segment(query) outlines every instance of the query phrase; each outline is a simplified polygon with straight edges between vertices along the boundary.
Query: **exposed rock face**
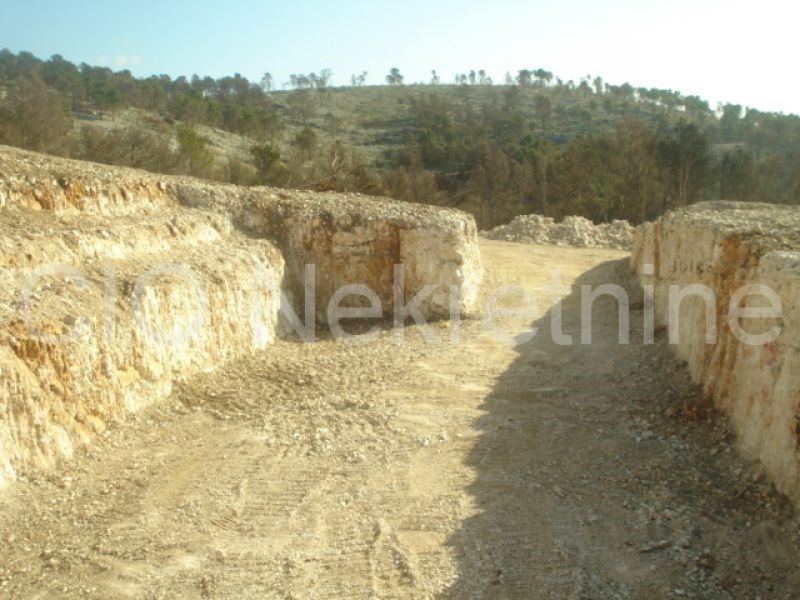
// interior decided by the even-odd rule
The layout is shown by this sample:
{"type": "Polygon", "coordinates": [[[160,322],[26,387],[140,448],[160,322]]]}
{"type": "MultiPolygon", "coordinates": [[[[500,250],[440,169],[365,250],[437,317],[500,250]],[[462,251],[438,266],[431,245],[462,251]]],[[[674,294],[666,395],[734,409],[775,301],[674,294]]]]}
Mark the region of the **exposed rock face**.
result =
{"type": "MultiPolygon", "coordinates": [[[[233,357],[264,348],[281,333],[281,296],[293,298],[301,320],[304,264],[316,264],[316,319],[324,323],[329,299],[342,284],[363,284],[374,290],[389,316],[394,304],[396,263],[405,267],[405,301],[431,283],[440,286],[419,305],[425,317],[449,317],[450,286],[454,286],[459,309],[467,314],[474,308],[481,272],[474,221],[463,213],[349,195],[326,195],[259,188],[248,189],[59,159],[0,146],[0,411],[0,486],[21,472],[50,467],[102,433],[108,424],[169,394],[174,380],[213,369],[233,357]]],[[[358,304],[359,296],[349,296],[341,305],[358,304]]]]}
{"type": "Polygon", "coordinates": [[[586,218],[578,216],[569,216],[557,224],[553,218],[534,214],[517,216],[512,222],[481,233],[488,239],[499,240],[530,244],[581,247],[603,247],[629,250],[633,241],[633,229],[627,221],[615,220],[610,223],[596,225],[586,218]]]}
{"type": "MultiPolygon", "coordinates": [[[[451,285],[455,285],[460,296],[459,309],[463,315],[474,312],[481,276],[476,227],[473,220],[458,211],[392,202],[383,199],[355,196],[346,199],[336,195],[301,193],[291,196],[280,194],[257,198],[251,205],[240,205],[234,213],[237,221],[246,228],[273,239],[285,251],[289,286],[299,300],[303,295],[304,265],[314,264],[316,268],[316,315],[319,322],[326,322],[326,309],[334,292],[344,285],[362,284],[375,291],[381,302],[385,317],[394,312],[396,265],[402,265],[403,303],[409,302],[428,285],[436,286],[421,296],[419,305],[421,313],[430,318],[448,317],[450,313],[451,285]]],[[[364,304],[356,295],[342,301],[343,306],[364,304]]]]}
{"type": "Polygon", "coordinates": [[[38,210],[62,211],[73,210],[102,215],[145,214],[176,202],[166,190],[166,183],[145,173],[127,169],[114,169],[102,168],[98,165],[65,160],[6,147],[2,147],[0,154],[0,207],[17,206],[38,210]]]}
{"type": "Polygon", "coordinates": [[[676,351],[688,364],[692,375],[714,400],[717,407],[728,415],[743,453],[762,464],[767,474],[781,491],[800,503],[800,305],[800,208],[769,205],[719,202],[702,204],[666,215],[660,221],[642,226],[637,231],[632,263],[643,284],[653,287],[657,322],[669,325],[670,286],[705,285],[713,292],[712,315],[716,323],[716,343],[707,343],[706,301],[697,296],[686,296],[676,313],[680,330],[676,351]],[[759,317],[730,320],[732,297],[747,284],[762,284],[774,293],[774,299],[759,293],[743,297],[740,306],[749,309],[768,309],[778,298],[782,306],[782,317],[765,313],[759,317]],[[652,265],[649,275],[645,265],[652,265]]]}

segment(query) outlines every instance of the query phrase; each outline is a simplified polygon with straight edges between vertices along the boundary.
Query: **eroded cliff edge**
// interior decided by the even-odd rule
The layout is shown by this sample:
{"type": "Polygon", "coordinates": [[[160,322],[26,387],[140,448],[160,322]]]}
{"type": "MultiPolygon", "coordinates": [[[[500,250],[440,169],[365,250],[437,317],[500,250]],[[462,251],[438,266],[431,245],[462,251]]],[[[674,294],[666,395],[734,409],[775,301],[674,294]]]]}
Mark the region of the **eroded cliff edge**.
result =
{"type": "MultiPolygon", "coordinates": [[[[462,212],[368,197],[231,186],[66,160],[0,146],[0,469],[0,486],[29,471],[51,467],[103,432],[109,424],[168,395],[175,380],[213,369],[236,356],[264,348],[288,329],[286,314],[291,311],[304,320],[306,264],[315,265],[314,320],[325,324],[332,296],[344,285],[364,285],[375,293],[385,317],[392,315],[395,302],[405,305],[417,298],[416,311],[428,318],[448,318],[454,309],[464,316],[474,311],[482,273],[474,219],[462,212]],[[397,285],[397,265],[402,265],[402,288],[397,285]]],[[[342,306],[365,306],[365,298],[353,294],[342,298],[342,306]]]]}
{"type": "Polygon", "coordinates": [[[800,503],[800,208],[750,203],[715,202],[701,204],[668,214],[656,222],[638,227],[631,263],[646,290],[652,290],[657,325],[669,327],[678,356],[686,361],[693,377],[729,419],[744,456],[759,462],[780,491],[800,503]],[[715,325],[715,341],[707,338],[711,318],[715,325]],[[679,304],[674,295],[679,290],[690,290],[679,304]],[[737,309],[751,310],[747,318],[738,318],[737,309]],[[670,305],[674,312],[670,324],[670,305]]]}

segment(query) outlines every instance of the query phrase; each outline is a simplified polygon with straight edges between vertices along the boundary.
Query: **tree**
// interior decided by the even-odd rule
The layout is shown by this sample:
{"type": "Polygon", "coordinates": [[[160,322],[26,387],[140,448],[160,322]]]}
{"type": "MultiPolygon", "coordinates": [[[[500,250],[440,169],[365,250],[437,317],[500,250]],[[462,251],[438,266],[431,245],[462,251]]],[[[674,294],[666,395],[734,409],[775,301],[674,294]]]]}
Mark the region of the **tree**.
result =
{"type": "Polygon", "coordinates": [[[61,55],[55,54],[47,62],[42,65],[42,72],[41,76],[44,82],[53,89],[57,90],[68,100],[72,110],[77,110],[81,101],[85,100],[85,87],[79,70],[74,64],[66,60],[61,55]]]}
{"type": "Polygon", "coordinates": [[[478,158],[468,184],[469,194],[478,200],[481,226],[485,229],[493,228],[498,223],[498,210],[508,201],[511,189],[509,182],[511,171],[511,164],[507,155],[495,146],[485,141],[478,150],[478,158]]]}
{"type": "Polygon", "coordinates": [[[513,86],[503,91],[503,96],[505,107],[508,112],[514,112],[520,109],[521,103],[520,91],[518,87],[513,86]]]}
{"type": "MultiPolygon", "coordinates": [[[[709,105],[708,102],[697,96],[684,96],[683,103],[686,113],[690,116],[698,120],[704,117],[708,117],[713,114],[709,105]]],[[[620,87],[630,87],[627,83],[620,87]]]]}
{"type": "Polygon", "coordinates": [[[0,139],[5,143],[20,146],[31,150],[56,154],[68,154],[72,145],[72,122],[64,98],[55,90],[46,85],[39,77],[24,77],[18,81],[17,89],[10,94],[10,102],[7,106],[0,108],[0,139]]]}
{"type": "Polygon", "coordinates": [[[710,160],[707,135],[695,124],[681,119],[671,134],[661,141],[659,151],[660,163],[668,174],[669,184],[666,201],[674,207],[683,207],[697,199],[704,185],[710,160]]]}
{"type": "Polygon", "coordinates": [[[333,73],[331,69],[323,69],[319,74],[312,72],[305,76],[309,83],[306,87],[312,87],[319,90],[323,90],[327,88],[331,82],[333,73]]]}
{"type": "Polygon", "coordinates": [[[210,170],[213,162],[213,158],[207,147],[206,141],[201,137],[197,133],[192,127],[185,125],[178,125],[176,130],[180,153],[184,161],[185,172],[189,174],[202,177],[210,175],[210,170]]]}
{"type": "Polygon", "coordinates": [[[270,72],[266,72],[263,76],[260,83],[261,89],[266,93],[272,92],[273,86],[273,77],[270,72]]]}
{"type": "Polygon", "coordinates": [[[420,148],[412,142],[407,145],[408,165],[399,167],[386,173],[383,178],[383,182],[386,194],[393,198],[406,201],[427,204],[440,204],[441,194],[436,179],[436,175],[431,171],[425,170],[420,148]]]}
{"type": "Polygon", "coordinates": [[[364,71],[358,75],[353,74],[351,77],[351,85],[354,87],[359,87],[364,86],[368,75],[367,71],[364,71]]]}
{"type": "Polygon", "coordinates": [[[441,79],[436,70],[432,70],[431,73],[431,82],[430,80],[431,85],[436,86],[440,85],[441,79]]]}
{"type": "Polygon", "coordinates": [[[313,73],[309,75],[301,74],[291,74],[289,84],[293,89],[298,90],[308,89],[312,87],[317,76],[313,73]]]}
{"type": "Polygon", "coordinates": [[[553,77],[553,73],[545,70],[541,68],[534,70],[533,74],[537,79],[539,86],[548,86],[553,77]]]}
{"type": "Polygon", "coordinates": [[[333,72],[331,68],[326,68],[321,70],[318,79],[318,85],[317,87],[321,89],[329,87],[331,84],[333,76],[333,72]]]}
{"type": "Polygon", "coordinates": [[[612,195],[614,199],[617,218],[624,218],[632,222],[643,222],[647,220],[651,206],[652,198],[656,191],[657,181],[657,153],[661,132],[641,119],[626,117],[617,124],[611,147],[609,166],[614,175],[612,181],[614,188],[612,195]]]}
{"type": "Polygon", "coordinates": [[[328,130],[334,143],[338,141],[339,136],[345,125],[345,119],[341,116],[331,112],[329,112],[323,116],[328,130]]]}
{"type": "Polygon", "coordinates": [[[538,94],[534,99],[534,106],[536,114],[540,121],[543,135],[547,133],[547,125],[550,119],[552,111],[552,107],[551,102],[548,97],[541,94],[538,94]]]}
{"type": "Polygon", "coordinates": [[[317,104],[311,92],[307,89],[297,89],[289,95],[288,102],[291,112],[295,117],[300,119],[304,127],[308,126],[308,121],[316,115],[318,110],[317,104]]]}
{"type": "Polygon", "coordinates": [[[754,200],[757,194],[758,182],[758,167],[756,159],[752,152],[743,148],[737,148],[736,150],[725,153],[720,162],[720,198],[728,200],[754,200]]]}
{"type": "Polygon", "coordinates": [[[392,68],[386,78],[387,83],[392,86],[402,86],[404,82],[404,77],[397,68],[392,68]]]}
{"type": "Polygon", "coordinates": [[[539,202],[537,203],[538,211],[544,214],[549,214],[549,208],[548,196],[549,190],[549,183],[548,179],[554,152],[551,145],[544,139],[535,139],[529,135],[522,140],[522,146],[523,160],[532,166],[532,181],[537,188],[535,195],[539,197],[539,202]]]}
{"type": "Polygon", "coordinates": [[[285,130],[286,126],[283,120],[277,112],[268,110],[264,110],[259,113],[259,124],[263,134],[263,139],[268,140],[269,141],[269,145],[274,146],[275,142],[275,137],[282,133],[285,130]]]}
{"type": "Polygon", "coordinates": [[[527,86],[532,84],[532,71],[525,69],[518,71],[517,79],[517,83],[521,86],[527,86]]]}
{"type": "Polygon", "coordinates": [[[169,134],[169,130],[158,128],[154,130],[141,126],[132,125],[123,129],[107,130],[91,126],[82,129],[80,133],[80,143],[77,154],[78,158],[109,164],[125,166],[163,173],[177,173],[181,158],[172,149],[172,138],[169,134]]]}
{"type": "Polygon", "coordinates": [[[315,171],[316,176],[315,181],[311,187],[318,191],[333,191],[346,192],[355,190],[376,195],[385,195],[385,190],[368,171],[363,161],[356,151],[349,149],[342,141],[334,141],[326,152],[319,154],[315,171]]]}
{"type": "Polygon", "coordinates": [[[120,108],[125,104],[125,100],[119,89],[114,85],[112,73],[110,69],[100,68],[94,69],[87,66],[83,71],[84,76],[87,80],[88,98],[93,103],[99,108],[105,110],[114,110],[120,108]],[[92,72],[90,77],[85,76],[87,72],[92,72]]]}
{"type": "Polygon", "coordinates": [[[742,114],[742,105],[726,104],[722,108],[722,114],[719,122],[721,138],[725,141],[731,141],[735,139],[739,133],[742,114]]]}
{"type": "Polygon", "coordinates": [[[282,185],[288,177],[287,167],[281,159],[281,153],[270,144],[264,144],[262,145],[255,145],[251,147],[250,151],[254,161],[259,182],[264,185],[282,185]]]}
{"type": "Polygon", "coordinates": [[[318,140],[317,134],[310,127],[306,127],[295,136],[293,144],[300,154],[303,161],[307,161],[310,158],[317,146],[318,140]]]}

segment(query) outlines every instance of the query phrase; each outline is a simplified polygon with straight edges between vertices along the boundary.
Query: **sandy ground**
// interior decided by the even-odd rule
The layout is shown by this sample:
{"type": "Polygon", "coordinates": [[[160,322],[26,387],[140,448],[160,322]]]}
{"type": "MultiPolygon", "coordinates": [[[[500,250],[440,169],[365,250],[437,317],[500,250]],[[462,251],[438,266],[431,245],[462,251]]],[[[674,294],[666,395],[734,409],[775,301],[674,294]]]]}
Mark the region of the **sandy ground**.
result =
{"type": "MultiPolygon", "coordinates": [[[[25,480],[0,494],[0,596],[26,598],[766,598],[796,598],[800,585],[800,531],[794,511],[732,447],[725,425],[689,384],[684,368],[671,359],[662,333],[650,347],[641,345],[641,310],[632,312],[630,345],[617,345],[616,304],[603,299],[596,305],[593,345],[558,346],[551,341],[549,314],[501,318],[502,331],[514,336],[538,326],[536,338],[517,346],[488,332],[483,319],[462,322],[459,343],[428,344],[417,326],[405,328],[401,344],[389,329],[367,346],[350,346],[324,338],[313,346],[285,340],[265,352],[179,385],[171,400],[109,431],[101,445],[56,474],[25,480]]],[[[543,247],[483,241],[488,290],[516,282],[540,296],[555,265],[572,286],[628,280],[624,252],[543,247]]],[[[579,298],[574,288],[564,296],[564,331],[575,333],[579,298]]],[[[431,332],[445,341],[454,328],[439,324],[431,332]]]]}

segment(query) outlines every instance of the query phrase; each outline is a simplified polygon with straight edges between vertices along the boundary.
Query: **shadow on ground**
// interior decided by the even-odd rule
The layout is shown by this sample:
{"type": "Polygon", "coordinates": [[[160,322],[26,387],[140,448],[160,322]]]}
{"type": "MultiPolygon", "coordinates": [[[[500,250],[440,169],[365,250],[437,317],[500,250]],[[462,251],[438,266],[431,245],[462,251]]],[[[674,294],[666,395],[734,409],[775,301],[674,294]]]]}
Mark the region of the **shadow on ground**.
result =
{"type": "Polygon", "coordinates": [[[532,324],[540,330],[534,339],[517,347],[518,357],[497,382],[481,408],[487,412],[477,421],[478,441],[466,460],[476,476],[469,488],[477,510],[448,541],[458,560],[458,576],[446,596],[494,598],[794,597],[800,584],[797,522],[789,504],[760,480],[757,471],[737,456],[723,420],[711,411],[693,410],[705,403],[683,368],[672,359],[662,333],[654,345],[642,345],[642,309],[631,311],[630,345],[618,345],[617,303],[608,296],[597,301],[594,312],[594,344],[579,345],[580,286],[616,282],[628,283],[626,260],[604,263],[578,277],[563,305],[564,332],[573,335],[573,346],[557,345],[550,336],[552,312],[532,324]]]}

